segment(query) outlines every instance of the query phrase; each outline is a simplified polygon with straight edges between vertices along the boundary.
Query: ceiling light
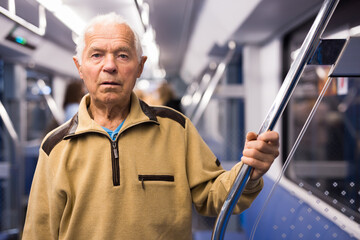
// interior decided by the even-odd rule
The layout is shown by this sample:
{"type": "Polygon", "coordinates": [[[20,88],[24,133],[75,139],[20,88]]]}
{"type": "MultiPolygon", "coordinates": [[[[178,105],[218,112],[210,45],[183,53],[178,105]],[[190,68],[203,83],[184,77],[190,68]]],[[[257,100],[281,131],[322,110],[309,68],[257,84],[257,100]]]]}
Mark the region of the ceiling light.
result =
{"type": "Polygon", "coordinates": [[[52,1],[46,0],[37,0],[37,2],[44,6],[47,10],[51,12],[55,12],[57,8],[58,9],[61,8],[63,4],[61,0],[50,0],[52,1]]]}
{"type": "Polygon", "coordinates": [[[68,6],[64,4],[63,4],[62,0],[36,0],[49,11],[53,13],[57,18],[76,34],[79,35],[81,31],[85,25],[85,21],[81,18],[68,6]]]}
{"type": "Polygon", "coordinates": [[[360,35],[360,25],[355,27],[354,27],[350,29],[350,36],[356,36],[360,35]]]}

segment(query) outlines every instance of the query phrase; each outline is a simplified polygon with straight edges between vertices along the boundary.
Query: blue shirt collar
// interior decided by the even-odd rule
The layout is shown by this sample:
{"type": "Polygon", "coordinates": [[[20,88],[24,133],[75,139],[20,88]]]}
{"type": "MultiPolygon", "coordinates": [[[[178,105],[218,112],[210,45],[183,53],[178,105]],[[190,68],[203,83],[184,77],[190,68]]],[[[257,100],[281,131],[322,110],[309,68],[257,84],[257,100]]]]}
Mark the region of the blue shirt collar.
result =
{"type": "Polygon", "coordinates": [[[116,140],[116,138],[120,130],[123,125],[125,120],[123,120],[121,124],[113,131],[105,127],[102,127],[110,136],[112,140],[116,140]]]}

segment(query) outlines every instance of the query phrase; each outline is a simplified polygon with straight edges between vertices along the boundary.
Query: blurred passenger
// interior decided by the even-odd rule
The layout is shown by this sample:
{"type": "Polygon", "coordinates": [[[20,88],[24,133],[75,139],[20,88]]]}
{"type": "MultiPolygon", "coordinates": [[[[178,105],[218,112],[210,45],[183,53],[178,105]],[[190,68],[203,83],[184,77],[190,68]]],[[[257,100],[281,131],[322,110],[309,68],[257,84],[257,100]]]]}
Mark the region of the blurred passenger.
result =
{"type": "Polygon", "coordinates": [[[136,88],[138,89],[134,89],[134,92],[139,99],[143,101],[144,101],[145,97],[146,98],[145,94],[143,90],[136,88]]]}
{"type": "Polygon", "coordinates": [[[64,99],[63,106],[64,111],[65,115],[65,122],[69,120],[77,113],[79,108],[79,104],[82,98],[85,94],[85,90],[83,82],[79,81],[74,81],[70,83],[67,86],[64,99]]]}
{"type": "Polygon", "coordinates": [[[180,102],[181,103],[180,99],[177,99],[174,91],[170,84],[166,82],[165,82],[161,84],[157,90],[160,101],[160,104],[166,106],[170,107],[180,112],[182,112],[181,106],[180,102]]]}
{"type": "Polygon", "coordinates": [[[146,91],[142,90],[138,88],[134,88],[134,90],[133,91],[138,98],[143,101],[149,105],[158,105],[156,104],[155,104],[151,93],[149,93],[146,91]]]}
{"type": "Polygon", "coordinates": [[[145,102],[149,105],[161,105],[170,107],[180,112],[182,112],[180,99],[177,98],[175,92],[170,84],[166,82],[164,82],[160,84],[156,83],[152,84],[156,87],[149,87],[149,89],[144,90],[137,88],[134,89],[135,94],[137,95],[139,99],[143,100],[145,102]]]}
{"type": "MultiPolygon", "coordinates": [[[[64,97],[63,107],[64,113],[64,122],[68,121],[70,119],[78,112],[79,104],[82,98],[85,94],[85,87],[82,81],[73,81],[67,85],[64,97]]],[[[48,123],[43,134],[45,135],[46,134],[57,127],[62,123],[60,121],[60,123],[53,117],[48,123]]]]}
{"type": "Polygon", "coordinates": [[[202,215],[217,215],[242,164],[246,163],[254,168],[250,179],[235,209],[235,213],[239,213],[249,207],[263,187],[263,176],[279,153],[279,138],[277,132],[269,131],[258,136],[254,133],[248,133],[242,160],[229,171],[225,171],[216,157],[206,145],[189,119],[182,114],[169,108],[151,107],[139,99],[133,92],[136,79],[140,77],[147,57],[142,55],[141,45],[136,34],[120,16],[112,14],[98,16],[90,22],[80,40],[74,61],[89,92],[82,100],[77,116],[48,134],[42,143],[36,172],[34,176],[23,235],[23,239],[80,239],[191,239],[192,203],[202,215]]]}

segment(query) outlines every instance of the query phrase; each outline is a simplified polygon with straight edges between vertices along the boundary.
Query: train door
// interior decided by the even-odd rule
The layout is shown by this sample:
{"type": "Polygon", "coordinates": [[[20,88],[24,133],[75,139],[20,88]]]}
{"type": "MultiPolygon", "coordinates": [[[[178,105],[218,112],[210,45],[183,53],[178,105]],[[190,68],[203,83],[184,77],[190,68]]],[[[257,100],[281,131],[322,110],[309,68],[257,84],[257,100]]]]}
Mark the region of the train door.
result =
{"type": "MultiPolygon", "coordinates": [[[[265,186],[263,191],[255,201],[252,208],[245,214],[252,239],[265,239],[269,236],[274,239],[360,239],[359,225],[360,215],[359,201],[360,197],[359,154],[359,119],[360,107],[359,103],[360,93],[359,77],[334,78],[328,81],[328,76],[331,66],[317,66],[307,65],[286,111],[283,123],[283,155],[288,156],[299,135],[308,116],[325,84],[330,83],[321,102],[295,152],[294,156],[290,159],[290,163],[278,185],[271,189],[271,185],[276,179],[265,178],[269,184],[265,186]]],[[[360,23],[355,7],[360,3],[356,1],[340,2],[340,3],[323,36],[330,39],[354,37],[359,37],[360,33],[357,29],[360,23]]],[[[288,34],[284,39],[284,69],[288,69],[297,53],[313,19],[288,34]]]]}

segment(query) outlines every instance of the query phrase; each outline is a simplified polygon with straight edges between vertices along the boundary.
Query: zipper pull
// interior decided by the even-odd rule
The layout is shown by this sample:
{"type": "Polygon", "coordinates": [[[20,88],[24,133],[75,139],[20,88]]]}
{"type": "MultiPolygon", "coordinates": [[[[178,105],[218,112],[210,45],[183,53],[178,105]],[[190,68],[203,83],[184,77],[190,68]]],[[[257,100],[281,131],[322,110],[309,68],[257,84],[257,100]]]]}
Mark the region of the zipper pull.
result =
{"type": "Polygon", "coordinates": [[[116,141],[114,141],[112,142],[113,148],[114,156],[117,160],[119,158],[118,154],[118,150],[116,141]]]}

